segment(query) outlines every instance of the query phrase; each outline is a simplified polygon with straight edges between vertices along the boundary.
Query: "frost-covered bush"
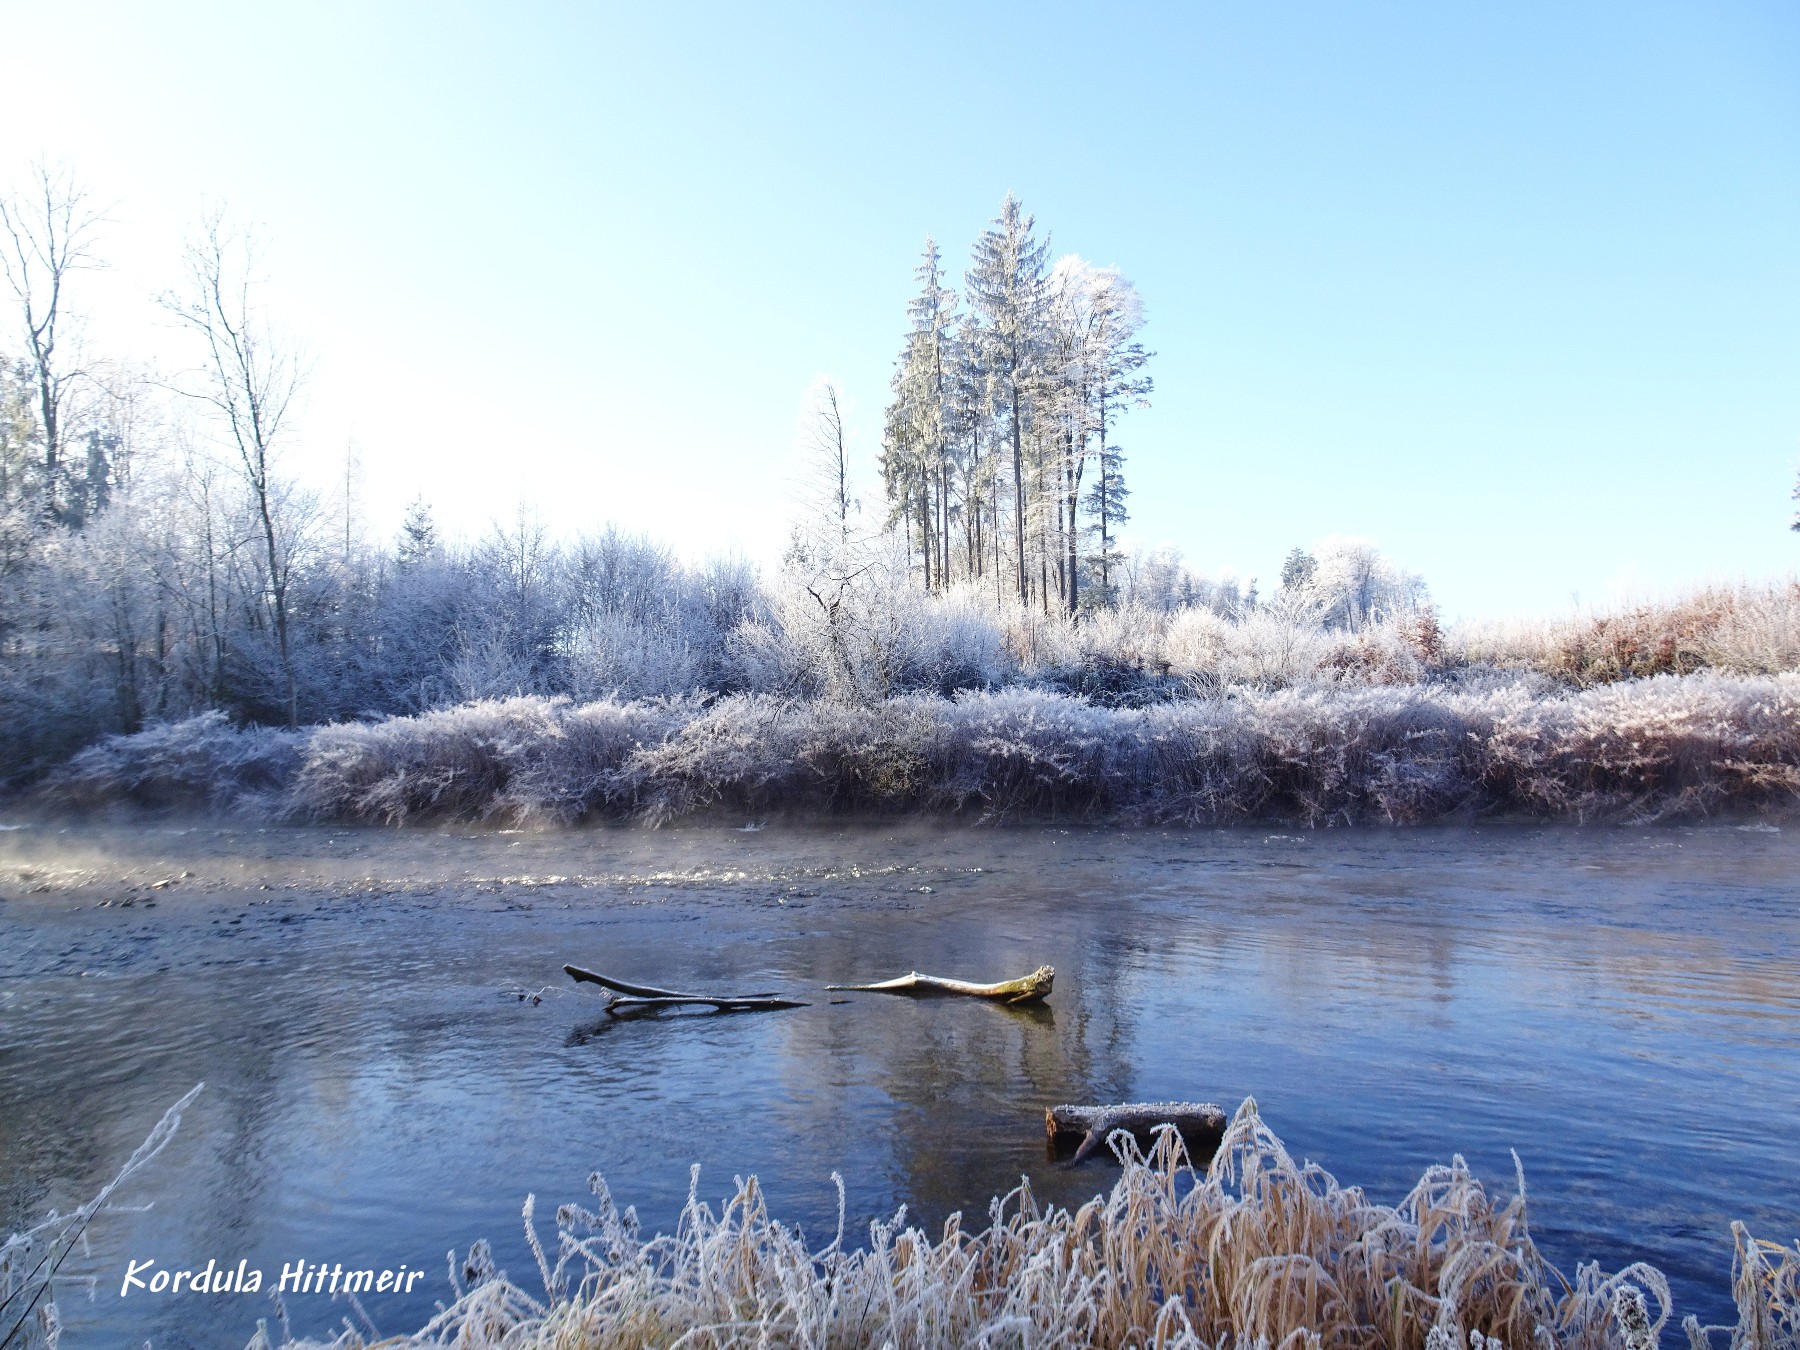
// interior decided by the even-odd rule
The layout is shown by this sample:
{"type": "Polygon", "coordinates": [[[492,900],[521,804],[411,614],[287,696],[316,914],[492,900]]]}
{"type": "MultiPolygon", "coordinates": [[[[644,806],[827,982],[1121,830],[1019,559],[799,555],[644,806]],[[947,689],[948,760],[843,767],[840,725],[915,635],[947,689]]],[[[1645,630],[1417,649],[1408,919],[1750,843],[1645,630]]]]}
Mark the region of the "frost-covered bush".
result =
{"type": "Polygon", "coordinates": [[[716,809],[756,812],[879,809],[911,801],[918,742],[928,729],[904,698],[866,706],[834,700],[792,700],[760,695],[739,695],[717,701],[661,742],[634,755],[631,769],[642,815],[655,822],[716,809]]]}
{"type": "Polygon", "coordinates": [[[890,666],[892,692],[923,692],[950,695],[962,690],[994,688],[1014,677],[1018,669],[1007,648],[1005,634],[986,598],[964,586],[943,596],[927,597],[909,591],[907,601],[895,607],[901,619],[894,627],[896,641],[892,644],[890,666]]]}
{"type": "Polygon", "coordinates": [[[892,555],[884,545],[866,544],[847,559],[833,559],[834,565],[815,564],[810,572],[790,568],[771,598],[771,618],[741,627],[734,637],[735,655],[744,676],[736,688],[822,697],[863,704],[906,693],[930,692],[948,695],[960,689],[993,687],[1017,676],[1019,666],[1007,626],[1009,611],[997,607],[991,598],[964,587],[942,595],[927,594],[907,582],[903,557],[892,555]]]}
{"type": "Polygon", "coordinates": [[[669,551],[649,541],[609,532],[573,544],[566,566],[566,611],[559,640],[566,674],[559,690],[583,701],[605,696],[654,697],[731,688],[737,682],[730,637],[743,624],[763,621],[768,609],[753,569],[741,560],[715,559],[696,569],[685,569],[669,551]]]}
{"type": "Polygon", "coordinates": [[[574,707],[565,699],[514,697],[369,724],[347,724],[318,729],[291,794],[291,810],[307,819],[337,818],[396,824],[420,818],[507,819],[572,821],[632,795],[627,768],[636,750],[665,736],[689,714],[680,702],[595,703],[574,707]]]}
{"type": "Polygon", "coordinates": [[[1032,690],[1012,689],[989,694],[966,695],[931,709],[936,726],[928,748],[933,804],[1000,815],[1090,815],[1134,800],[1141,782],[1143,714],[1134,710],[1097,707],[1084,700],[1032,690]]]}
{"type": "Polygon", "coordinates": [[[1000,817],[1121,817],[1190,823],[1261,819],[1309,823],[1412,823],[1488,811],[1591,820],[1651,820],[1800,802],[1800,676],[1664,676],[1576,690],[1481,667],[1466,680],[1392,685],[1337,682],[1163,700],[1140,707],[1107,705],[1040,687],[901,695],[867,702],[748,693],[718,698],[591,702],[524,696],[300,734],[235,730],[218,714],[107,741],[77,758],[50,785],[50,800],[80,807],[116,801],[226,805],[286,791],[277,804],[300,816],[397,824],[423,818],[567,822],[595,816],[663,821],[702,813],[950,812],[1000,817]]]}
{"type": "Polygon", "coordinates": [[[309,732],[292,732],[263,727],[235,727],[222,712],[211,711],[180,721],[153,725],[132,735],[111,735],[77,755],[40,785],[38,799],[54,807],[85,809],[121,802],[154,808],[277,811],[302,764],[309,732]]]}
{"type": "Polygon", "coordinates": [[[1288,819],[1315,825],[1352,822],[1411,823],[1439,818],[1476,804],[1480,783],[1479,745],[1469,737],[1481,719],[1472,701],[1425,689],[1321,687],[1170,704],[1147,712],[1144,732],[1149,763],[1141,810],[1148,818],[1194,823],[1251,818],[1288,819]]]}
{"type": "Polygon", "coordinates": [[[1729,803],[1791,802],[1800,796],[1800,675],[1757,678],[1702,674],[1608,684],[1567,697],[1534,698],[1522,689],[1491,694],[1479,702],[1489,722],[1484,731],[1484,787],[1489,794],[1539,813],[1591,819],[1705,815],[1729,803]]]}

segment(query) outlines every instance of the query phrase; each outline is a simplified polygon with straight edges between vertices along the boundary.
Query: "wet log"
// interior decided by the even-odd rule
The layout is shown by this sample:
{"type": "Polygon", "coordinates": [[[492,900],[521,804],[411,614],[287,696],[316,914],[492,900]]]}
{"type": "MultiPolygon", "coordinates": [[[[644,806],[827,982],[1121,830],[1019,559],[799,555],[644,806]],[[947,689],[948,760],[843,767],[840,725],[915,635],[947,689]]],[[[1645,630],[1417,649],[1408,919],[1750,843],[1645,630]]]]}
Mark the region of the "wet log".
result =
{"type": "Polygon", "coordinates": [[[769,990],[746,994],[715,995],[690,993],[630,983],[566,963],[564,972],[578,982],[594,983],[620,996],[608,1000],[607,1011],[613,1015],[659,1011],[663,1008],[710,1005],[720,1012],[765,1011],[810,1006],[804,1002],[782,998],[769,990]]]}
{"type": "Polygon", "coordinates": [[[777,997],[739,996],[674,995],[648,998],[616,997],[607,1002],[607,1011],[615,1016],[631,1013],[656,1011],[666,1008],[686,1006],[711,1006],[720,1012],[767,1011],[811,1006],[805,1002],[777,997]]]}
{"type": "Polygon", "coordinates": [[[833,991],[881,992],[909,994],[954,994],[996,1001],[1011,1005],[1041,1002],[1051,994],[1055,971],[1052,966],[1042,966],[1029,975],[1013,980],[983,984],[910,972],[906,975],[878,983],[862,985],[827,985],[827,989],[833,991]]]}
{"type": "Polygon", "coordinates": [[[1202,1165],[1210,1159],[1222,1137],[1228,1119],[1221,1107],[1210,1103],[1168,1102],[1085,1106],[1059,1105],[1045,1109],[1047,1155],[1055,1161],[1067,1157],[1071,1166],[1080,1163],[1102,1148],[1115,1130],[1126,1130],[1146,1150],[1154,1144],[1157,1127],[1172,1124],[1180,1135],[1194,1164],[1202,1165]]]}

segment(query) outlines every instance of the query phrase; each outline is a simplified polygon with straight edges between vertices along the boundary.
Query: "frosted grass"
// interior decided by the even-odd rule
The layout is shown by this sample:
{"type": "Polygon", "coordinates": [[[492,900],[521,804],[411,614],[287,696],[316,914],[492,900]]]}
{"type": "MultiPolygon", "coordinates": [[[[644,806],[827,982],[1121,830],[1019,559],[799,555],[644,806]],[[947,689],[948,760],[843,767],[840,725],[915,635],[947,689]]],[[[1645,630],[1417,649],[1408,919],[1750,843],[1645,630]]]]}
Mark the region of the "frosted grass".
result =
{"type": "Polygon", "coordinates": [[[1100,818],[1190,824],[1266,821],[1409,824],[1495,813],[1552,819],[1641,822],[1791,806],[1800,794],[1800,676],[1695,673],[1569,689],[1530,679],[1238,690],[1131,708],[1025,686],[944,696],[909,694],[865,704],[759,694],[585,703],[535,696],[479,701],[444,710],[297,732],[233,728],[217,713],[104,740],[51,777],[39,794],[46,805],[88,809],[114,802],[225,809],[274,818],[401,824],[432,820],[549,824],[601,819],[661,822],[706,815],[918,813],[980,818],[1100,818]]]}
{"type": "MultiPolygon", "coordinates": [[[[643,1239],[632,1210],[618,1211],[601,1177],[593,1177],[594,1209],[567,1204],[557,1211],[553,1251],[540,1241],[529,1197],[523,1214],[542,1293],[534,1294],[495,1269],[484,1242],[450,1265],[456,1300],[415,1333],[388,1338],[349,1322],[333,1341],[297,1341],[262,1325],[249,1350],[450,1346],[471,1350],[610,1350],[614,1347],[918,1347],[1128,1347],[1295,1350],[1486,1350],[1486,1346],[1578,1350],[1652,1350],[1675,1313],[1661,1272],[1641,1262],[1611,1274],[1586,1264],[1569,1277],[1546,1262],[1531,1238],[1522,1168],[1515,1195],[1492,1197],[1461,1159],[1428,1169],[1398,1205],[1381,1205],[1312,1164],[1299,1164],[1246,1100],[1205,1172],[1195,1171],[1172,1130],[1145,1154],[1122,1132],[1112,1140],[1123,1170],[1109,1192],[1072,1211],[1038,1205],[1027,1183],[991,1203],[987,1228],[972,1232],[953,1214],[936,1237],[896,1216],[870,1224],[866,1246],[849,1246],[841,1207],[837,1236],[820,1250],[771,1215],[754,1175],[716,1210],[700,1200],[697,1168],[675,1232],[643,1239]]],[[[1800,1336],[1800,1251],[1753,1240],[1739,1226],[1734,1290],[1739,1318],[1733,1327],[1683,1326],[1695,1350],[1775,1350],[1800,1336]]]]}

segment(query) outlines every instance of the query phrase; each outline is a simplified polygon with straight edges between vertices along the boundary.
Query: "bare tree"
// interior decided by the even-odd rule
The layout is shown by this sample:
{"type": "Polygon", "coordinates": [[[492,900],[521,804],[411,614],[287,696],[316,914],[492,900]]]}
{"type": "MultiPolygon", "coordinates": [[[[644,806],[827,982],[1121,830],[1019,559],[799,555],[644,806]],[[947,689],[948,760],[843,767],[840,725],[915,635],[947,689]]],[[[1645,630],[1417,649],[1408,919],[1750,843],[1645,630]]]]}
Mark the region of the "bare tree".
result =
{"type": "Polygon", "coordinates": [[[840,538],[848,537],[851,526],[851,518],[861,505],[850,495],[848,444],[845,417],[838,388],[833,380],[820,378],[809,392],[811,411],[804,433],[813,509],[829,522],[840,538]]]}
{"type": "Polygon", "coordinates": [[[276,639],[290,727],[298,723],[298,690],[292,647],[289,598],[294,544],[283,509],[286,494],[275,473],[276,452],[305,376],[296,352],[268,324],[251,299],[257,256],[254,238],[228,227],[218,212],[209,215],[186,252],[187,280],[185,293],[165,295],[162,305],[202,338],[206,358],[200,379],[182,391],[210,406],[219,419],[236,454],[256,522],[265,573],[265,602],[276,639]]]}
{"type": "Polygon", "coordinates": [[[860,522],[860,501],[851,495],[847,428],[841,396],[834,381],[819,376],[810,388],[799,438],[802,474],[796,485],[801,517],[794,524],[783,563],[785,572],[810,599],[809,621],[819,629],[819,646],[829,655],[825,684],[855,699],[864,696],[850,642],[858,623],[858,585],[876,564],[860,522]]]}
{"type": "Polygon", "coordinates": [[[92,208],[71,170],[37,164],[29,188],[0,197],[0,265],[15,300],[22,323],[26,359],[33,378],[43,447],[42,472],[46,515],[63,522],[68,508],[59,499],[59,485],[66,472],[64,457],[70,395],[82,372],[67,360],[70,335],[64,294],[72,273],[99,265],[89,248],[100,217],[92,208]]]}

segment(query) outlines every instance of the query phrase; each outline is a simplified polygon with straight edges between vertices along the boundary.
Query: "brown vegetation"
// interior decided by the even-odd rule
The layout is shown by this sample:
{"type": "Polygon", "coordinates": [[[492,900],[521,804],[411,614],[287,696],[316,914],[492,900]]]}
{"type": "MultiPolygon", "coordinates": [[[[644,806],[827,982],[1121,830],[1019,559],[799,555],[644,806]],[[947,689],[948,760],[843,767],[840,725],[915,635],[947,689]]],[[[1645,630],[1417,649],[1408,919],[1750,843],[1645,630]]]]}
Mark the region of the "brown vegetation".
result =
{"type": "MultiPolygon", "coordinates": [[[[1124,1170],[1110,1192],[1073,1211],[1040,1207],[1026,1184],[991,1205],[989,1226],[972,1232],[954,1215],[936,1237],[896,1220],[872,1223],[866,1247],[848,1247],[844,1231],[819,1252],[772,1216],[753,1176],[717,1212],[699,1200],[697,1176],[675,1233],[642,1240],[595,1177],[596,1209],[565,1206],[557,1212],[557,1250],[546,1253],[524,1211],[546,1296],[536,1299],[495,1270],[484,1244],[471,1251],[457,1301],[412,1335],[376,1341],[349,1329],[331,1345],[581,1350],[652,1347],[980,1347],[1269,1347],[1275,1350],[1438,1350],[1467,1346],[1594,1350],[1654,1344],[1673,1312],[1665,1278],[1644,1263],[1608,1275],[1589,1264],[1568,1278],[1545,1260],[1530,1236],[1522,1176],[1516,1196],[1491,1197],[1461,1159],[1429,1169],[1398,1205],[1381,1205],[1312,1164],[1299,1164],[1246,1101],[1203,1174],[1191,1171],[1178,1134],[1168,1130],[1146,1157],[1125,1133],[1116,1137],[1124,1170]]],[[[1749,1350],[1793,1345],[1800,1320],[1800,1252],[1753,1241],[1737,1230],[1736,1327],[1707,1330],[1688,1319],[1689,1343],[1749,1350]]],[[[261,1333],[251,1350],[283,1344],[261,1333]]]]}

